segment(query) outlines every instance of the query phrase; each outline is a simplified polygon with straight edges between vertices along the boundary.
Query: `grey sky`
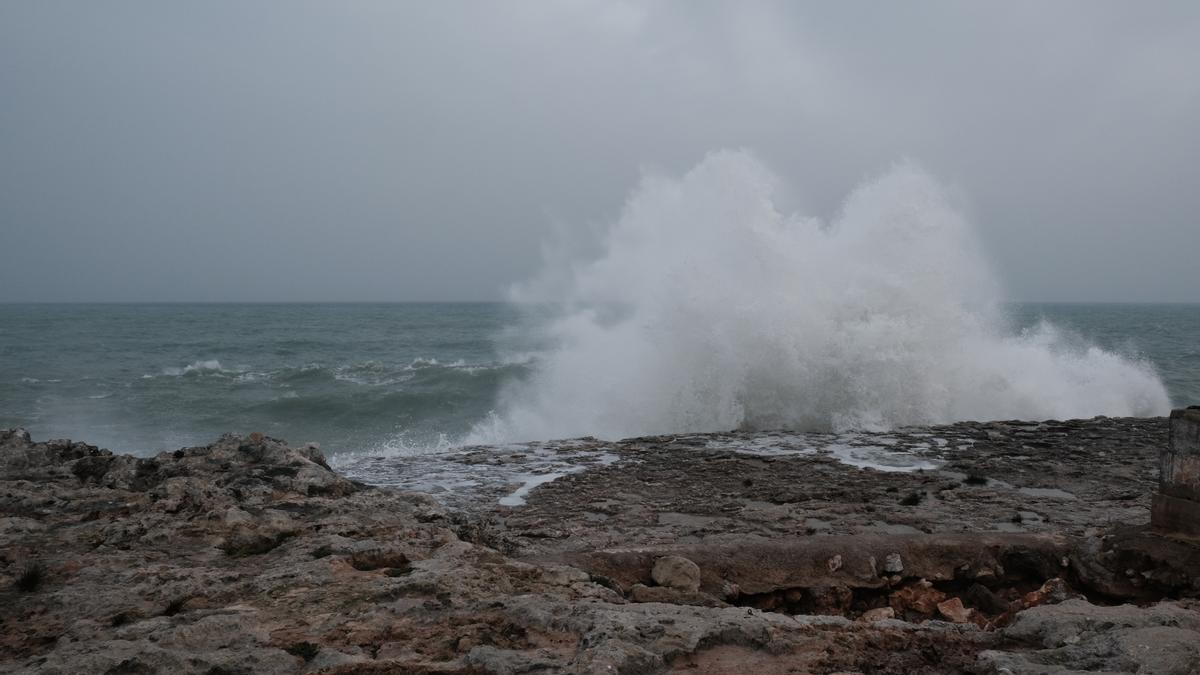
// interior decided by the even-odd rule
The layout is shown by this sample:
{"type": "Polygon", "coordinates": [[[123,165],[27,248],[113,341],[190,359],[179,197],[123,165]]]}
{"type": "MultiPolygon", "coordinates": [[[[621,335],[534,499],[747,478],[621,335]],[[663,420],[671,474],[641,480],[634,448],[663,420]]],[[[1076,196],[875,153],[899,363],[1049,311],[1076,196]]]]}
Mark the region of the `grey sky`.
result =
{"type": "Polygon", "coordinates": [[[586,228],[615,216],[644,166],[682,172],[713,148],[749,147],[785,180],[788,206],[827,218],[861,178],[910,157],[965,195],[993,260],[1014,299],[1200,301],[1200,3],[1021,2],[625,3],[602,0],[559,2],[162,2],[7,0],[0,13],[0,301],[85,300],[411,300],[499,298],[503,287],[535,273],[541,241],[553,225],[586,228]]]}

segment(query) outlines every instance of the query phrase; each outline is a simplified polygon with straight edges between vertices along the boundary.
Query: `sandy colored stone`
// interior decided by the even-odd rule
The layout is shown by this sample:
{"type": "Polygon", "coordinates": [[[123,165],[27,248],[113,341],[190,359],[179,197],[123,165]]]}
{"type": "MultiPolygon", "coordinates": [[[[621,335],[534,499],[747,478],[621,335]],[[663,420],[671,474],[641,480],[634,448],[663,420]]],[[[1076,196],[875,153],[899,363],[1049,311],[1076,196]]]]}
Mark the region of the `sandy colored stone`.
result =
{"type": "Polygon", "coordinates": [[[939,604],[946,599],[946,594],[938,590],[929,582],[923,579],[918,582],[902,588],[891,594],[889,602],[891,607],[901,614],[911,612],[925,616],[933,616],[938,609],[939,604]]]}
{"type": "Polygon", "coordinates": [[[938,613],[950,621],[957,623],[966,623],[971,622],[971,610],[965,607],[959,597],[952,597],[937,604],[938,613]]]}
{"type": "Polygon", "coordinates": [[[866,622],[870,622],[896,618],[895,611],[892,607],[881,607],[868,610],[860,616],[860,620],[866,622]]]}
{"type": "Polygon", "coordinates": [[[650,575],[656,584],[687,592],[695,592],[700,588],[700,569],[696,563],[686,558],[679,556],[669,555],[656,559],[650,575]]]}

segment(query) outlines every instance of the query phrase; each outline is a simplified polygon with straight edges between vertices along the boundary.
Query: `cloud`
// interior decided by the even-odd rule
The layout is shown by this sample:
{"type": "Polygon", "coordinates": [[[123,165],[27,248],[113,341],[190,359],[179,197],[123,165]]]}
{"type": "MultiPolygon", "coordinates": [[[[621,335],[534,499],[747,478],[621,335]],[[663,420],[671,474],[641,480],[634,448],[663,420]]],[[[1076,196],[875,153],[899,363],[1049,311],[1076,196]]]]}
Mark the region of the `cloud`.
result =
{"type": "Polygon", "coordinates": [[[1016,299],[1199,300],[1200,273],[1191,256],[1200,191],[1196,191],[1200,86],[1190,72],[1200,58],[1200,11],[1193,3],[1023,2],[984,6],[956,3],[622,2],[576,1],[540,4],[404,3],[207,3],[179,4],[38,2],[0,4],[0,243],[0,300],[180,300],[489,299],[538,266],[540,243],[554,224],[585,230],[615,217],[644,168],[682,172],[713,149],[749,147],[781,176],[780,204],[832,219],[842,196],[864,177],[911,156],[967,197],[994,265],[1016,299]]]}

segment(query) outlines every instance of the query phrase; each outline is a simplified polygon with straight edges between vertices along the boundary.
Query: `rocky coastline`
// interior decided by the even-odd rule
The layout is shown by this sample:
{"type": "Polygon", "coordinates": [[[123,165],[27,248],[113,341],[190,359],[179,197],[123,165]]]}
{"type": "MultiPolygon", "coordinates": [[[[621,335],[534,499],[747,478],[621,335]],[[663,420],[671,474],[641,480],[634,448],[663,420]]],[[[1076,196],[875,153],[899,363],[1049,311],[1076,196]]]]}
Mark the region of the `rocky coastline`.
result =
{"type": "MultiPolygon", "coordinates": [[[[76,441],[35,442],[21,429],[0,430],[0,672],[11,673],[761,673],[1196,673],[1200,665],[1200,545],[1149,530],[1150,508],[1168,432],[1167,418],[973,423],[901,430],[810,453],[813,435],[760,432],[663,436],[608,442],[588,439],[538,446],[541,456],[585,457],[584,467],[466,499],[369,484],[373,471],[397,458],[361,461],[352,471],[334,471],[316,447],[298,447],[255,433],[145,458],[116,454],[76,441]],[[891,448],[912,461],[904,467],[878,463],[866,449],[891,448]]],[[[520,450],[475,447],[452,461],[496,471],[528,459],[520,450]]]]}

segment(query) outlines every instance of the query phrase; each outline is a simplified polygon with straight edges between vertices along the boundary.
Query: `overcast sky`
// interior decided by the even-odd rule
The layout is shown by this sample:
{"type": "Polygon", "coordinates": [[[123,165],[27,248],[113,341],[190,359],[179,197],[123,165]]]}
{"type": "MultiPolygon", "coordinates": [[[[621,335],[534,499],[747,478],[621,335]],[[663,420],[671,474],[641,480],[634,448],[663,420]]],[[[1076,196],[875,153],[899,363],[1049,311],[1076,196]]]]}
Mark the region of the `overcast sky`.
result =
{"type": "Polygon", "coordinates": [[[615,218],[644,166],[679,174],[719,147],[750,148],[783,179],[786,207],[829,219],[859,180],[909,157],[961,193],[1012,299],[1200,302],[1200,2],[1129,2],[618,2],[611,0],[548,2],[162,2],[6,0],[0,8],[0,301],[245,300],[488,300],[537,271],[540,243],[555,226],[584,229],[615,218]]]}

